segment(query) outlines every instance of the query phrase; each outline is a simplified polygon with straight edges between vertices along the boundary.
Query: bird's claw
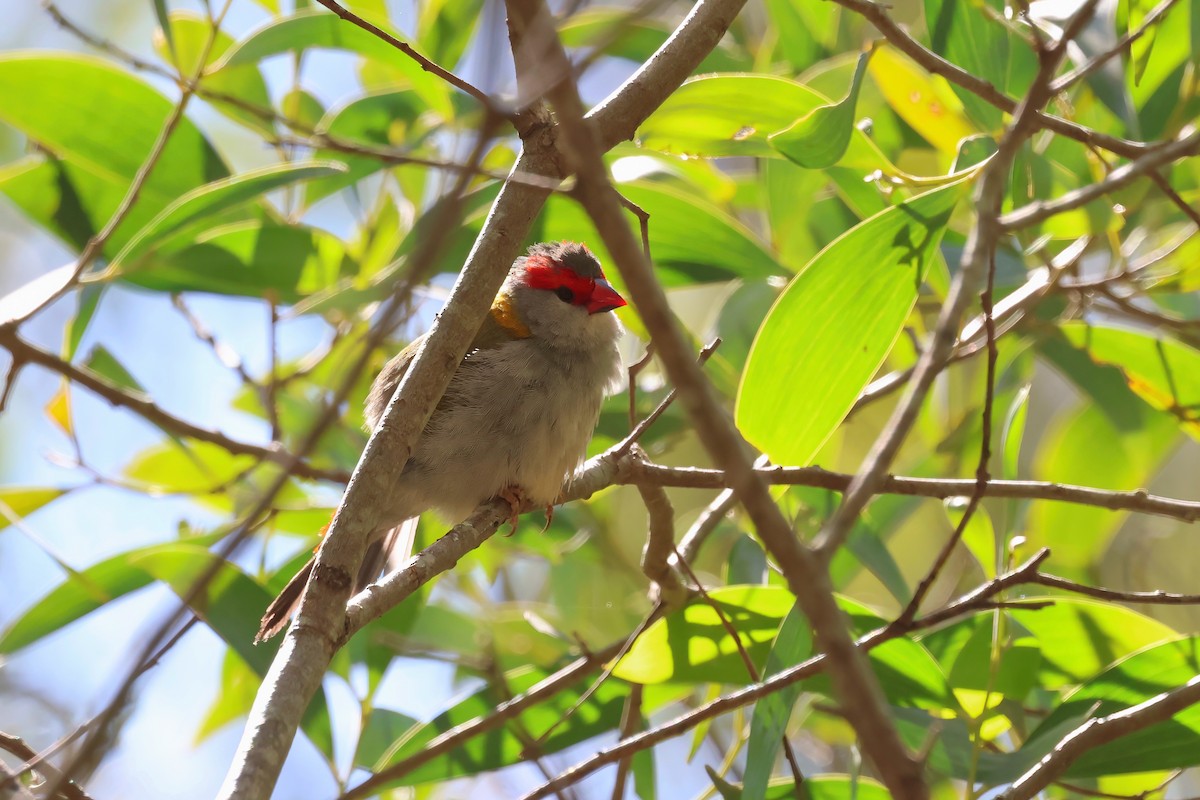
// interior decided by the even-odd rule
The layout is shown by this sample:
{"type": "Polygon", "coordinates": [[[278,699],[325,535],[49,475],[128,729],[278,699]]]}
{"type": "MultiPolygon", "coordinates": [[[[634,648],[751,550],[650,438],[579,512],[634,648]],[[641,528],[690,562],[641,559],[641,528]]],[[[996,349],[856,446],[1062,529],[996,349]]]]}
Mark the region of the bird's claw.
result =
{"type": "Polygon", "coordinates": [[[525,497],[524,490],[518,486],[507,486],[497,495],[502,499],[506,501],[510,507],[510,513],[508,521],[511,527],[509,536],[515,534],[518,524],[518,517],[521,509],[525,503],[525,497]]]}

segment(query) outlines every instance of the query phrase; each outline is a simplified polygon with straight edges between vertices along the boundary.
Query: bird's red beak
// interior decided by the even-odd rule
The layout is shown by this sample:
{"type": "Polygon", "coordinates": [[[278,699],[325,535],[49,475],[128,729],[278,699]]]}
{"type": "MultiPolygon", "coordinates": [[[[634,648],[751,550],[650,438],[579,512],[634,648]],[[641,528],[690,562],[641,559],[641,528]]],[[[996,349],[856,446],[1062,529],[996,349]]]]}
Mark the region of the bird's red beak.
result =
{"type": "Polygon", "coordinates": [[[598,279],[588,301],[585,306],[589,314],[612,311],[627,304],[623,297],[604,279],[598,279]]]}

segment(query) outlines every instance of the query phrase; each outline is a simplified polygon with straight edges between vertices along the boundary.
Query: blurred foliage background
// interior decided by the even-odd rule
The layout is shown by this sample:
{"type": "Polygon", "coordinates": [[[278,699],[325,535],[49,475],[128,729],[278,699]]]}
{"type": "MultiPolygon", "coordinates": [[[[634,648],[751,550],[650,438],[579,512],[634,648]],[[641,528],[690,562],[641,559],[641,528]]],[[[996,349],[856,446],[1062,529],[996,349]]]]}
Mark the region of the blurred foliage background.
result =
{"type": "MultiPolygon", "coordinates": [[[[41,749],[72,735],[105,737],[106,746],[75,775],[93,797],[202,797],[214,793],[274,647],[249,644],[261,610],[309,553],[366,441],[360,410],[373,371],[432,319],[520,148],[507,130],[491,143],[436,271],[414,292],[409,319],[358,375],[352,369],[378,306],[415,267],[408,259],[480,126],[480,107],[383,42],[305,1],[63,3],[17,9],[0,54],[0,323],[23,320],[0,337],[0,361],[14,373],[0,425],[0,728],[41,749]],[[200,618],[141,680],[113,726],[89,727],[140,649],[280,469],[264,447],[297,450],[343,383],[349,395],[257,530],[194,606],[200,618]],[[76,258],[107,224],[166,128],[170,131],[136,199],[76,285],[68,281],[76,258]]],[[[749,441],[774,463],[854,472],[879,432],[938,312],[972,222],[971,187],[1009,116],[882,42],[862,17],[831,1],[752,1],[696,74],[606,159],[622,194],[646,210],[656,272],[697,345],[722,337],[706,369],[749,441]]],[[[992,475],[1195,498],[1200,384],[1196,158],[1163,169],[1165,189],[1147,179],[1004,237],[994,260],[998,332],[992,475]]],[[[338,656],[284,772],[277,797],[335,797],[590,650],[625,638],[652,607],[639,563],[648,521],[635,487],[621,486],[560,509],[546,532],[535,514],[355,638],[338,656]]],[[[982,613],[880,648],[872,658],[906,742],[927,751],[929,776],[944,797],[1010,782],[1071,725],[1184,683],[1195,671],[1196,612],[1185,606],[1126,606],[1062,596],[1048,608],[982,613]]],[[[645,686],[636,709],[648,727],[751,680],[711,607],[697,603],[655,624],[574,714],[588,681],[567,687],[514,722],[388,782],[384,796],[515,797],[615,739],[633,686],[645,686]]],[[[1072,504],[988,499],[925,603],[931,610],[1048,545],[1047,571],[1118,590],[1193,589],[1200,553],[1184,521],[1072,504]]],[[[1196,117],[1200,3],[1103,2],[1063,71],[1110,50],[1152,15],[1144,36],[1052,101],[1048,111],[1105,135],[1146,142],[1174,138],[1196,117]]],[[[880,496],[830,566],[847,611],[863,633],[900,612],[961,514],[962,502],[880,496]]],[[[760,671],[801,661],[812,644],[746,521],[736,511],[720,518],[692,567],[744,635],[760,671]]],[[[744,709],[635,757],[627,791],[640,797],[726,796],[776,773],[770,796],[789,796],[790,773],[744,709]]],[[[928,48],[1017,99],[1037,72],[1030,25],[999,1],[901,0],[888,12],[928,48]]],[[[502,5],[482,0],[346,3],[491,94],[513,91],[502,5]]],[[[893,471],[938,479],[975,475],[987,378],[978,320],[937,382],[893,471]]],[[[661,45],[689,7],[675,1],[623,7],[576,1],[558,8],[560,36],[580,65],[584,100],[597,103],[661,45]]],[[[1149,791],[1194,794],[1200,751],[1200,713],[1190,712],[1085,758],[1067,778],[1073,786],[1123,797],[1149,791]]],[[[784,701],[788,737],[816,798],[883,794],[860,769],[852,735],[817,678],[784,701]]],[[[1128,160],[1102,146],[1042,131],[1019,150],[1004,210],[1086,188],[1128,160]]],[[[683,413],[673,406],[641,439],[651,459],[672,467],[709,465],[683,413]]],[[[552,196],[529,240],[584,240],[609,262],[585,213],[566,195],[552,196]]],[[[836,493],[798,486],[775,490],[801,537],[813,534],[837,503],[836,493]]],[[[602,453],[631,430],[628,388],[607,404],[590,453],[602,453]]],[[[678,534],[694,524],[716,491],[669,489],[678,534]]],[[[654,362],[636,377],[635,418],[650,412],[668,389],[654,362]]],[[[1038,2],[1034,21],[1052,31],[1078,4],[1038,2]]],[[[583,781],[569,797],[611,796],[612,769],[583,781]]],[[[625,309],[628,363],[644,354],[640,320],[625,309]]],[[[426,544],[446,529],[431,516],[420,527],[426,544]]]]}

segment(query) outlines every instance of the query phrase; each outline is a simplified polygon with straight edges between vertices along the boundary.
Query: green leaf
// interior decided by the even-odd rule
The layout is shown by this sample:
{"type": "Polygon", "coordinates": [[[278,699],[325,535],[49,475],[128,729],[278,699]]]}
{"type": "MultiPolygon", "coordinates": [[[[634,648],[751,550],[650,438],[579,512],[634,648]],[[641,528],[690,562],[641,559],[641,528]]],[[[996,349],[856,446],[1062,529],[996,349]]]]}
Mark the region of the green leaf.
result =
{"type": "MultiPolygon", "coordinates": [[[[10,512],[19,518],[23,518],[56,499],[66,493],[66,490],[54,488],[37,488],[15,487],[0,487],[0,503],[4,504],[10,512]]],[[[10,524],[8,516],[0,513],[0,531],[10,524]]]]}
{"type": "MultiPolygon", "coordinates": [[[[1035,684],[1046,690],[1057,690],[1086,681],[1116,661],[1148,646],[1177,638],[1178,633],[1162,623],[1124,607],[1089,600],[1061,597],[1023,597],[1028,602],[1052,600],[1054,604],[1038,609],[1010,608],[1007,613],[1018,627],[1017,639],[1031,636],[1040,652],[1035,684]]],[[[974,616],[924,637],[921,641],[943,664],[953,663],[951,674],[957,688],[984,688],[980,681],[987,676],[987,648],[979,645],[979,640],[990,642],[992,615],[988,613],[974,616]],[[978,635],[975,649],[964,650],[969,640],[978,635]],[[977,633],[982,627],[987,633],[977,633]]],[[[1025,671],[1019,663],[1032,657],[1027,652],[1004,655],[999,673],[1003,676],[1011,659],[1014,676],[1025,671]]]]}
{"type": "Polygon", "coordinates": [[[223,30],[214,31],[210,20],[195,12],[178,10],[170,13],[170,24],[161,26],[162,38],[156,35],[154,40],[155,48],[163,59],[175,65],[184,76],[200,75],[200,85],[205,92],[235,98],[250,106],[263,110],[264,114],[257,114],[238,104],[217,99],[208,94],[204,97],[215,109],[230,118],[264,136],[274,136],[275,130],[270,115],[272,104],[264,78],[256,64],[247,64],[210,74],[201,74],[201,68],[212,64],[234,44],[233,38],[223,30]],[[208,50],[204,64],[200,64],[200,57],[207,46],[208,50]]]}
{"type": "MultiPolygon", "coordinates": [[[[744,685],[751,681],[736,645],[709,604],[696,602],[653,623],[613,669],[614,676],[647,685],[668,682],[714,682],[744,685]]],[[[957,708],[939,665],[924,647],[906,639],[895,639],[871,650],[870,662],[892,704],[940,708],[957,708]]],[[[726,586],[708,592],[737,631],[752,662],[761,669],[783,620],[794,607],[794,597],[781,586],[726,586]]],[[[884,621],[859,603],[839,596],[839,605],[848,613],[858,636],[883,625],[884,621]]],[[[831,693],[828,677],[817,675],[804,683],[808,690],[831,693]]]]}
{"type": "MultiPolygon", "coordinates": [[[[437,127],[422,117],[429,110],[421,95],[412,90],[384,91],[356,99],[344,106],[331,109],[316,127],[319,132],[345,140],[370,146],[385,147],[402,146],[404,150],[416,154],[420,145],[437,127]]],[[[338,159],[349,168],[342,174],[315,181],[307,187],[306,202],[312,203],[387,167],[385,163],[376,158],[346,154],[331,150],[318,150],[318,157],[338,159]]]]}
{"type": "Polygon", "coordinates": [[[423,52],[435,63],[453,69],[458,63],[480,19],[484,0],[428,0],[420,5],[417,26],[417,39],[423,52]]]}
{"type": "MultiPolygon", "coordinates": [[[[598,43],[604,43],[603,52],[608,55],[625,59],[641,64],[651,57],[675,30],[673,26],[660,19],[639,17],[626,7],[585,7],[564,19],[558,33],[565,47],[572,48],[592,48],[598,43]],[[614,31],[620,33],[613,38],[614,31]]],[[[724,38],[696,67],[696,73],[724,72],[751,68],[750,59],[738,52],[724,38]]]]}
{"type": "Polygon", "coordinates": [[[281,303],[292,303],[333,285],[344,271],[353,271],[343,243],[330,233],[306,226],[247,221],[213,229],[187,242],[172,241],[172,246],[155,255],[152,269],[137,270],[124,276],[126,281],[150,289],[166,292],[199,291],[261,298],[271,292],[281,303]]]}
{"type": "MultiPolygon", "coordinates": [[[[89,285],[81,288],[78,293],[78,306],[75,314],[68,324],[63,347],[63,358],[68,361],[73,359],[80,343],[97,309],[100,298],[103,294],[105,287],[101,285],[89,285]]],[[[75,265],[71,265],[72,273],[75,265]]]]}
{"type": "MultiPolygon", "coordinates": [[[[684,156],[718,157],[723,156],[750,156],[769,157],[779,155],[766,140],[769,134],[782,130],[818,108],[831,105],[828,98],[798,82],[774,76],[735,73],[690,78],[658,108],[639,128],[638,139],[643,147],[684,156]]],[[[861,131],[854,130],[841,165],[865,170],[882,169],[890,173],[894,169],[861,131]]]]}
{"type": "MultiPolygon", "coordinates": [[[[114,556],[82,570],[66,579],[18,617],[0,637],[0,653],[13,653],[34,643],[112,601],[151,583],[153,579],[145,570],[134,564],[136,556],[177,546],[173,543],[154,545],[114,556]]],[[[191,541],[199,544],[210,544],[224,534],[211,534],[191,541]]]]}
{"type": "MultiPolygon", "coordinates": [[[[16,128],[60,158],[83,167],[92,174],[125,185],[132,181],[152,147],[174,105],[141,79],[102,60],[86,56],[12,53],[0,56],[0,95],[7,99],[0,107],[0,119],[16,128]]],[[[229,175],[227,167],[199,130],[185,117],[179,121],[160,158],[160,168],[153,170],[142,189],[142,203],[163,206],[193,188],[229,175]]]]}
{"type": "Polygon", "coordinates": [[[859,56],[848,93],[841,101],[816,108],[784,130],[768,136],[768,141],[772,147],[800,166],[811,169],[817,169],[829,167],[840,161],[845,153],[855,129],[855,115],[858,96],[866,66],[872,51],[866,51],[859,56]]]}
{"type": "Polygon", "coordinates": [[[220,688],[213,700],[205,717],[195,735],[194,743],[200,744],[229,723],[247,714],[252,706],[261,678],[242,659],[232,648],[227,648],[222,666],[220,688]]]}
{"type": "MultiPolygon", "coordinates": [[[[995,530],[986,507],[980,504],[967,522],[962,534],[962,542],[975,558],[989,580],[996,577],[998,564],[1002,563],[1003,556],[1002,543],[997,540],[995,530]]],[[[955,528],[962,522],[968,503],[967,497],[946,499],[943,506],[951,526],[955,528]]]]}
{"type": "MultiPolygon", "coordinates": [[[[888,800],[891,796],[883,785],[871,779],[866,779],[851,775],[829,775],[805,776],[804,784],[810,800],[888,800]]],[[[795,800],[797,794],[794,782],[790,779],[775,779],[769,785],[764,796],[766,800],[795,800]]],[[[722,798],[736,800],[743,797],[742,786],[721,779],[711,767],[706,766],[706,770],[721,794],[722,798]]]]}
{"type": "Polygon", "coordinates": [[[131,393],[146,397],[144,387],[117,360],[108,349],[102,345],[98,344],[93,347],[83,365],[102,376],[116,386],[131,393]]]}
{"type": "MultiPolygon", "coordinates": [[[[796,683],[760,700],[755,704],[747,746],[747,756],[743,779],[743,796],[749,800],[759,800],[765,797],[769,780],[793,709],[802,687],[796,683]]],[[[769,677],[806,659],[812,652],[812,636],[806,619],[798,607],[793,607],[779,628],[779,632],[768,656],[763,678],[769,677]]]]}
{"type": "MultiPolygon", "coordinates": [[[[1058,731],[1062,725],[1115,713],[1180,687],[1195,678],[1200,657],[1200,637],[1192,636],[1154,646],[1121,660],[1084,684],[1064,700],[1031,735],[1026,747],[1039,751],[1053,744],[1059,737],[1058,731]]],[[[1166,721],[1139,730],[1084,752],[1069,766],[1066,776],[1079,778],[1162,770],[1184,769],[1200,765],[1200,705],[1192,705],[1166,721]]]]}
{"type": "Polygon", "coordinates": [[[1019,478],[1020,451],[1025,430],[1029,403],[1028,402],[1032,384],[1026,383],[1017,393],[1007,413],[1001,440],[1004,471],[1003,478],[1013,480],[1019,478]]]}
{"type": "Polygon", "coordinates": [[[337,162],[314,161],[310,162],[292,162],[256,169],[202,186],[185,194],[165,208],[155,219],[136,234],[114,260],[112,268],[118,275],[125,276],[139,267],[132,264],[160,243],[189,226],[255,199],[270,191],[300,182],[345,173],[345,167],[337,162]]]}
{"type": "MultiPolygon", "coordinates": [[[[254,64],[263,59],[288,52],[298,53],[313,49],[335,49],[353,52],[387,68],[392,88],[413,88],[425,100],[427,107],[445,119],[453,119],[454,113],[449,91],[440,78],[424,71],[419,64],[379,37],[321,9],[313,9],[290,16],[273,19],[256,29],[228,50],[209,72],[216,73],[241,65],[254,64]]],[[[402,40],[406,38],[389,29],[385,23],[378,21],[379,27],[402,40]]]]}
{"type": "MultiPolygon", "coordinates": [[[[988,81],[1001,92],[1006,92],[1009,67],[1009,45],[1008,34],[1000,20],[1004,16],[1004,4],[999,0],[924,0],[925,14],[933,51],[953,62],[972,74],[988,81]],[[990,8],[996,19],[989,18],[983,8],[990,8]]],[[[1000,127],[1003,117],[1001,110],[970,92],[954,84],[953,90],[974,120],[986,130],[993,131],[1000,127]]]]}
{"type": "MultiPolygon", "coordinates": [[[[203,548],[189,542],[161,547],[129,557],[130,564],[144,570],[156,579],[165,583],[182,599],[188,599],[190,608],[261,678],[267,674],[279,644],[255,645],[254,637],[258,627],[257,609],[265,609],[273,598],[265,589],[235,566],[203,548]],[[196,588],[202,580],[204,588],[197,593],[196,588]]],[[[318,690],[301,721],[306,735],[324,754],[332,753],[332,730],[323,691],[318,690]]]]}
{"type": "Polygon", "coordinates": [[[844,418],[889,352],[915,302],[918,288],[956,203],[965,193],[969,182],[961,180],[890,208],[856,226],[820,252],[793,280],[770,311],[751,349],[737,397],[736,420],[744,435],[776,463],[807,465],[844,418]],[[796,413],[798,402],[804,403],[804,414],[796,413]]]}
{"type": "MultiPolygon", "coordinates": [[[[696,601],[652,624],[614,668],[613,675],[622,679],[645,684],[672,682],[717,682],[743,685],[752,682],[737,646],[724,628],[717,613],[707,603],[696,601]]],[[[735,628],[752,662],[760,669],[780,628],[781,622],[793,608],[794,600],[790,593],[780,587],[756,586],[726,586],[709,591],[709,596],[735,628]]]]}
{"type": "MultiPolygon", "coordinates": [[[[450,752],[435,758],[406,774],[391,785],[410,786],[491,771],[525,760],[529,738],[539,741],[539,752],[548,755],[595,736],[609,732],[618,726],[628,686],[612,680],[603,683],[569,718],[566,714],[589,688],[585,685],[567,689],[528,709],[505,725],[472,738],[450,752]]],[[[354,759],[354,764],[375,772],[424,750],[430,741],[448,729],[492,712],[494,708],[513,694],[524,692],[554,671],[523,666],[504,675],[504,691],[490,686],[462,700],[427,723],[414,725],[403,731],[405,719],[393,711],[373,709],[368,717],[354,759]]]]}
{"type": "Polygon", "coordinates": [[[218,445],[201,441],[189,441],[184,444],[164,442],[141,451],[125,468],[124,475],[148,491],[187,494],[205,494],[215,490],[244,473],[257,462],[251,455],[233,455],[218,445]]]}
{"type": "Polygon", "coordinates": [[[1084,322],[1069,322],[1059,326],[1065,337],[1074,346],[1084,349],[1095,363],[1114,366],[1120,370],[1130,388],[1153,408],[1169,413],[1176,418],[1182,429],[1195,439],[1200,439],[1200,352],[1165,336],[1153,336],[1138,331],[1092,325],[1084,322]]]}

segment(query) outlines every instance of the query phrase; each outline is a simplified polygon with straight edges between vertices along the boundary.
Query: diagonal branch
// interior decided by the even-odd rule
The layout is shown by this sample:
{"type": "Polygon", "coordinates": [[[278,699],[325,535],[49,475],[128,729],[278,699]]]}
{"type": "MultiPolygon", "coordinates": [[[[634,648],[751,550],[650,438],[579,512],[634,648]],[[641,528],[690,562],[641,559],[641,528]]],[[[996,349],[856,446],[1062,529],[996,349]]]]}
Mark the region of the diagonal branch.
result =
{"type": "Polygon", "coordinates": [[[1086,752],[1160,722],[1164,722],[1176,714],[1200,701],[1200,676],[1196,676],[1182,686],[1154,697],[1139,704],[1103,717],[1090,719],[1071,732],[1056,744],[1053,750],[1013,783],[1010,788],[996,796],[998,800],[1030,800],[1063,774],[1072,763],[1086,752]]]}
{"type": "MultiPolygon", "coordinates": [[[[20,338],[14,328],[0,326],[0,345],[9,350],[16,362],[22,364],[36,364],[88,389],[114,406],[128,409],[170,434],[213,443],[235,455],[247,455],[276,464],[293,464],[293,457],[278,444],[256,445],[233,439],[218,431],[202,427],[166,412],[155,403],[142,395],[126,391],[96,373],[67,361],[20,338]]],[[[292,474],[302,477],[344,483],[348,476],[340,471],[322,469],[298,461],[292,469],[292,474]]]]}
{"type": "Polygon", "coordinates": [[[529,34],[542,37],[549,62],[542,67],[551,75],[561,76],[546,94],[556,110],[566,155],[578,178],[577,195],[615,260],[671,380],[677,388],[703,444],[717,463],[724,467],[734,490],[756,525],[760,538],[775,558],[835,669],[830,670],[837,694],[868,753],[894,797],[904,800],[929,796],[919,766],[906,751],[885,708],[882,692],[864,657],[855,648],[844,617],[834,600],[829,576],[812,553],[801,545],[763,483],[755,473],[744,441],[716,399],[714,391],[691,356],[691,349],[672,315],[665,296],[623,214],[619,199],[609,180],[596,137],[583,120],[583,107],[564,51],[550,23],[549,13],[541,0],[511,0],[509,9],[524,16],[529,34]]]}

